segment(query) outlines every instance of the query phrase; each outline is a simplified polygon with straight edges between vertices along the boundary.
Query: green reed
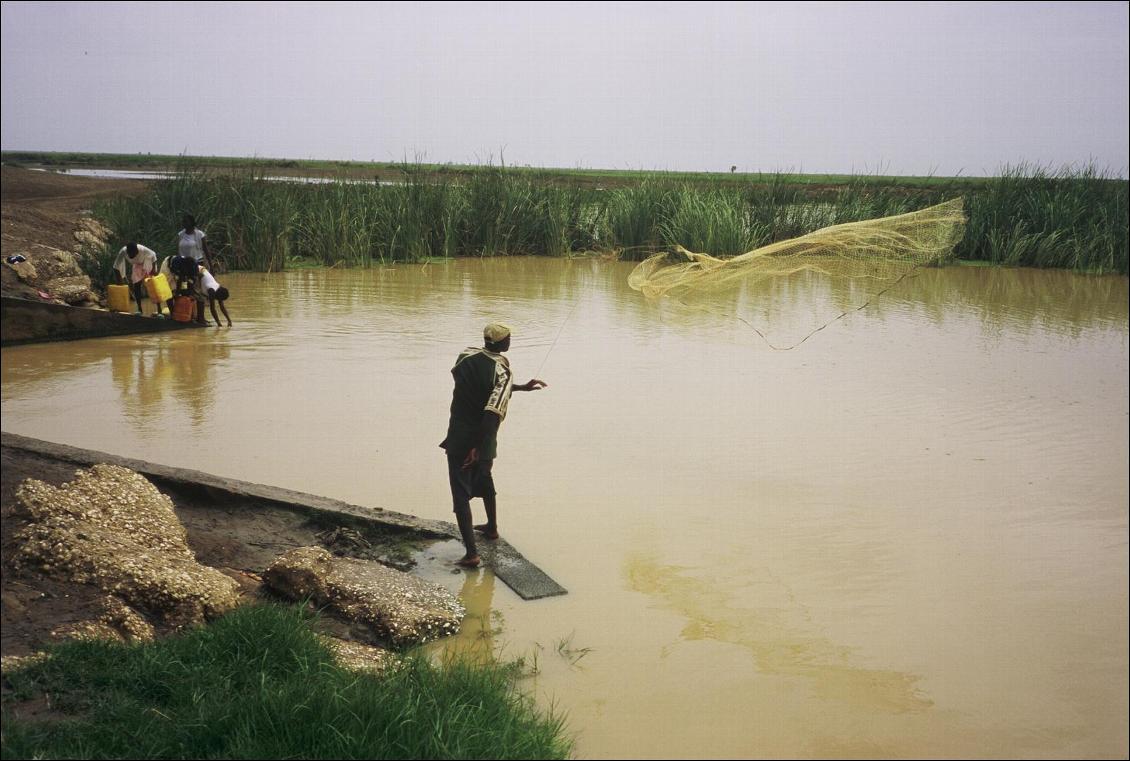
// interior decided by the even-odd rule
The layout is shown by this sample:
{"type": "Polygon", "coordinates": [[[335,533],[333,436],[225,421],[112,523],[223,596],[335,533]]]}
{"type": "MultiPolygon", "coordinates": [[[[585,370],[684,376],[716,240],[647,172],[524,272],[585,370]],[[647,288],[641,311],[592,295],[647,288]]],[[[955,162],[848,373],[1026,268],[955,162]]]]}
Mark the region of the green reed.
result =
{"type": "Polygon", "coordinates": [[[674,196],[677,191],[673,184],[657,180],[645,180],[637,186],[610,190],[603,221],[605,232],[603,239],[608,250],[619,250],[624,259],[641,259],[660,248],[662,236],[661,228],[675,202],[674,196]]]}
{"type": "Polygon", "coordinates": [[[1043,267],[1059,267],[1091,271],[1127,273],[1128,195],[1126,181],[1112,179],[1092,166],[1054,171],[1026,165],[1007,167],[996,180],[969,198],[967,209],[969,216],[966,238],[959,250],[961,257],[1010,264],[1043,267]]]}
{"type": "MultiPolygon", "coordinates": [[[[608,189],[570,184],[562,175],[496,166],[463,175],[437,173],[420,164],[403,164],[397,182],[389,184],[349,181],[309,184],[268,180],[260,169],[229,172],[202,171],[185,162],[172,178],[154,182],[149,193],[100,205],[96,212],[117,233],[107,251],[132,238],[164,254],[172,252],[173,235],[184,212],[193,213],[215,249],[232,267],[268,271],[284,269],[294,256],[328,265],[361,266],[393,262],[419,262],[438,257],[518,255],[564,256],[578,251],[614,252],[630,260],[679,246],[716,255],[731,255],[831,225],[912,211],[962,194],[970,221],[956,257],[1018,265],[1127,273],[1128,183],[1089,168],[1052,171],[1030,166],[1006,167],[999,177],[968,182],[957,178],[938,178],[928,183],[902,183],[898,178],[858,176],[833,184],[799,183],[787,175],[761,175],[745,186],[688,182],[654,175],[634,185],[608,189]]],[[[90,267],[108,269],[108,263],[96,261],[90,267]]]]}
{"type": "Polygon", "coordinates": [[[706,252],[720,256],[731,256],[745,253],[768,241],[768,228],[753,220],[740,193],[725,190],[701,191],[684,186],[671,195],[671,204],[659,226],[661,238],[666,247],[673,248],[678,245],[695,252],[706,252]]]}

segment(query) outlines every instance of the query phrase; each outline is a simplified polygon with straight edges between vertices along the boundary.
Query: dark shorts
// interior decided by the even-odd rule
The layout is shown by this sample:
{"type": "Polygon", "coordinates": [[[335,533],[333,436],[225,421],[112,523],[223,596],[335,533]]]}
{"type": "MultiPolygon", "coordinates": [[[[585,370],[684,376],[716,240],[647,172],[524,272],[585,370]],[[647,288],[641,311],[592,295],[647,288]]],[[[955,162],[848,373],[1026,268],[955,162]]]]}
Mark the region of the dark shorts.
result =
{"type": "Polygon", "coordinates": [[[465,457],[456,458],[447,456],[450,484],[453,496],[468,499],[479,497],[495,496],[496,492],[492,474],[493,460],[479,460],[469,468],[463,469],[462,464],[465,457]]]}

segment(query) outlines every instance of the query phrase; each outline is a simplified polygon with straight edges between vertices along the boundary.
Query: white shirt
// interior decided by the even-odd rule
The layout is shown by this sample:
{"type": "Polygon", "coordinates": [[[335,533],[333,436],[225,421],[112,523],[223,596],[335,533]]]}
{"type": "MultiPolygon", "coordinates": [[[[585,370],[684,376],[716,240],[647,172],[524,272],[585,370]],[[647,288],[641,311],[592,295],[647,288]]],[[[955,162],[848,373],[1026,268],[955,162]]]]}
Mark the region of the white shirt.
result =
{"type": "Polygon", "coordinates": [[[219,290],[220,285],[208,270],[200,266],[199,271],[201,275],[201,288],[205,294],[208,294],[209,290],[219,290]]]}
{"type": "Polygon", "coordinates": [[[128,255],[126,246],[120,249],[114,262],[113,268],[125,279],[132,283],[141,282],[147,276],[153,274],[156,270],[156,253],[143,245],[137,244],[137,254],[131,259],[128,255]]]}
{"type": "Polygon", "coordinates": [[[177,233],[177,239],[178,253],[182,256],[189,257],[200,263],[205,260],[203,245],[206,235],[204,231],[195,227],[192,233],[186,233],[183,229],[177,233]]]}

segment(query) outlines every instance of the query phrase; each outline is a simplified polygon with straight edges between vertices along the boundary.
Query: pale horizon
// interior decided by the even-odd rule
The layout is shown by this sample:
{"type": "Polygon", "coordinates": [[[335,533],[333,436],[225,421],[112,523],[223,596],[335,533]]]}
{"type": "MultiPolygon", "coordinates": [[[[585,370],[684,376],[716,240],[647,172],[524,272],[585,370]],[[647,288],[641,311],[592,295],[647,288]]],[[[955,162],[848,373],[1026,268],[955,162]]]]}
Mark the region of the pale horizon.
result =
{"type": "Polygon", "coordinates": [[[1092,165],[1113,176],[1126,177],[1130,128],[1130,17],[1126,3],[844,4],[605,4],[7,3],[3,3],[1,148],[6,151],[48,151],[466,164],[499,163],[571,169],[774,172],[987,176],[1019,163],[1053,170],[1092,165]]]}

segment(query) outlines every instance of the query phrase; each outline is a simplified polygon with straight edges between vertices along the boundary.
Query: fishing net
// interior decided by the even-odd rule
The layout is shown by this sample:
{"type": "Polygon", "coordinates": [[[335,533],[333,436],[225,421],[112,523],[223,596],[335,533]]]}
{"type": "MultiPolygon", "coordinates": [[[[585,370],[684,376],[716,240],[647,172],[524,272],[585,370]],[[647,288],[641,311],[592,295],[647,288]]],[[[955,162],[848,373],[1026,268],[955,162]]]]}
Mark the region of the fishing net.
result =
{"type": "Polygon", "coordinates": [[[629,286],[649,297],[669,295],[685,300],[699,292],[712,293],[737,280],[748,282],[810,270],[833,277],[870,278],[880,281],[896,280],[911,269],[939,261],[949,256],[963,235],[966,221],[961,197],[922,210],[888,217],[829,226],[796,238],[770,244],[738,256],[724,259],[676,247],[676,255],[682,260],[673,262],[670,253],[659,253],[641,262],[628,277],[629,286]]]}

